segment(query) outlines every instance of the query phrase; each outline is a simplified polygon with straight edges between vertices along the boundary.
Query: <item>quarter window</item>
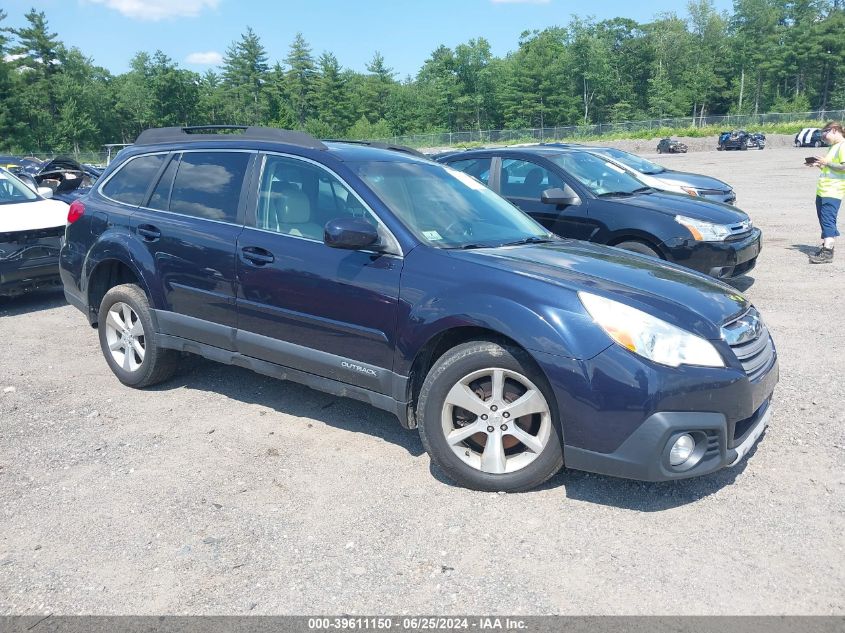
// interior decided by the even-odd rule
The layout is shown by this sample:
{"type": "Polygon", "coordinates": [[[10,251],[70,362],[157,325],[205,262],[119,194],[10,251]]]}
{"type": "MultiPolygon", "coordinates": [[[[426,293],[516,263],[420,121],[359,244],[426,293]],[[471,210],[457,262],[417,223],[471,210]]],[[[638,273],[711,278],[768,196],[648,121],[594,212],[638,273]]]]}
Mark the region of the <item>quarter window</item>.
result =
{"type": "Polygon", "coordinates": [[[103,187],[102,191],[104,195],[111,199],[130,205],[137,206],[141,204],[148,189],[153,179],[158,172],[166,157],[165,153],[138,157],[130,160],[115,174],[108,181],[103,187]]]}
{"type": "Polygon", "coordinates": [[[188,152],[183,154],[177,168],[170,197],[169,210],[175,213],[218,221],[236,222],[242,186],[251,154],[243,152],[188,152]]]}

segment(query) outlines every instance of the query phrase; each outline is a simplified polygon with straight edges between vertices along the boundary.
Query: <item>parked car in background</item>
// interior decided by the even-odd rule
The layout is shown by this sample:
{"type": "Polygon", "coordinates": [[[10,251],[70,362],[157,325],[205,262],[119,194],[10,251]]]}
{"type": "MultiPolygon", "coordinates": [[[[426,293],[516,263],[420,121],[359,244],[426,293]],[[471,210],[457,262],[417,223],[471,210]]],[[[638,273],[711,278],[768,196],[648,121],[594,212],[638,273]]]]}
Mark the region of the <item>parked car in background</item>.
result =
{"type": "Polygon", "coordinates": [[[797,133],[794,139],[794,143],[795,147],[820,147],[825,144],[821,135],[821,129],[817,128],[804,128],[797,133]]]}
{"type": "Polygon", "coordinates": [[[520,208],[557,235],[609,245],[673,262],[719,278],[731,278],[745,274],[754,268],[761,246],[761,231],[753,226],[747,214],[731,206],[687,195],[659,191],[647,185],[613,162],[593,153],[594,148],[570,148],[551,146],[534,146],[464,151],[441,157],[441,161],[476,178],[520,208]]]}
{"type": "Polygon", "coordinates": [[[53,191],[45,187],[36,192],[7,170],[0,167],[0,297],[16,296],[40,287],[55,286],[60,283],[58,261],[61,238],[64,232],[68,210],[67,204],[49,199],[53,191]]]}
{"type": "Polygon", "coordinates": [[[726,150],[741,150],[743,151],[748,149],[749,135],[745,130],[734,130],[733,131],[723,132],[719,135],[717,150],[721,151],[726,150]]]}
{"type": "MultiPolygon", "coordinates": [[[[558,238],[466,174],[403,152],[343,143],[321,142],[305,134],[254,128],[223,135],[178,128],[149,131],[110,165],[93,191],[71,205],[60,265],[66,296],[98,329],[104,360],[122,383],[140,389],[171,377],[183,351],[370,403],[394,413],[406,428],[418,428],[423,446],[441,471],[464,486],[491,492],[532,489],[563,466],[649,481],[700,476],[739,462],[752,449],[769,422],[778,369],[777,351],[759,314],[744,296],[723,284],[673,265],[619,250],[558,238]]],[[[80,344],[68,336],[68,353],[80,344]]]]}
{"type": "Polygon", "coordinates": [[[747,142],[748,148],[755,148],[761,150],[765,149],[766,142],[766,138],[765,134],[760,132],[754,133],[749,133],[747,142]]]}
{"type": "Polygon", "coordinates": [[[631,153],[614,148],[584,146],[583,149],[607,158],[628,171],[636,178],[649,186],[662,191],[681,193],[727,204],[734,204],[736,200],[736,194],[730,185],[710,176],[668,169],[663,166],[631,153]]]}
{"type": "Polygon", "coordinates": [[[665,138],[659,141],[656,149],[657,153],[686,153],[688,149],[687,145],[677,140],[665,138]]]}

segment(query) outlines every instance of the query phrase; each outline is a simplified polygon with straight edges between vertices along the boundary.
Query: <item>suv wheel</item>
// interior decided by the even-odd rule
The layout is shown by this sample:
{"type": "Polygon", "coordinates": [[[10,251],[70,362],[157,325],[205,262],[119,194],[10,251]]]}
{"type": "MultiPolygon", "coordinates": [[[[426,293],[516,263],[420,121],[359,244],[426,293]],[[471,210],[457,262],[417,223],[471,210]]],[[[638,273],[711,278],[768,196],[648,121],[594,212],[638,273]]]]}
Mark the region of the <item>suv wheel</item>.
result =
{"type": "Polygon", "coordinates": [[[159,347],[148,300],[141,288],[133,284],[126,284],[111,288],[106,294],[101,303],[98,316],[100,345],[107,362],[113,372],[121,382],[129,386],[140,388],[161,382],[171,377],[176,369],[178,356],[175,351],[159,347]]]}
{"type": "Polygon", "coordinates": [[[519,349],[484,341],[474,341],[452,348],[436,362],[425,379],[418,402],[419,431],[424,446],[433,461],[450,477],[460,484],[477,490],[516,492],[536,487],[559,471],[563,464],[562,446],[554,400],[547,382],[526,353],[519,349]]]}

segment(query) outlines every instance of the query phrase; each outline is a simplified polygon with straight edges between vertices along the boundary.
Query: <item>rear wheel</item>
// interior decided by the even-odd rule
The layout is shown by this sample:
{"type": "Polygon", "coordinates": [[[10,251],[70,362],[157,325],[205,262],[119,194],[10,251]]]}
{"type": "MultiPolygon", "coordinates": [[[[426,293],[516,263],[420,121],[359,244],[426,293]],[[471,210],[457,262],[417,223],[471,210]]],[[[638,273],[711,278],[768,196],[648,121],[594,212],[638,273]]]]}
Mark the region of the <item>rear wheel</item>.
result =
{"type": "Polygon", "coordinates": [[[820,147],[821,145],[821,141],[819,140],[817,140],[813,142],[813,147],[820,147]]]}
{"type": "Polygon", "coordinates": [[[636,241],[626,241],[615,244],[615,247],[625,250],[642,254],[660,259],[661,257],[657,251],[645,243],[636,241]]]}
{"type": "Polygon", "coordinates": [[[104,297],[99,308],[98,325],[100,345],[106,360],[113,372],[121,382],[129,386],[140,388],[156,384],[170,378],[177,367],[178,355],[175,351],[162,348],[158,345],[158,335],[154,329],[149,303],[143,290],[135,284],[126,284],[112,287],[104,297]]]}
{"type": "Polygon", "coordinates": [[[463,486],[478,490],[516,492],[536,487],[558,472],[563,464],[562,447],[553,396],[545,378],[525,352],[517,348],[486,341],[472,341],[451,349],[438,360],[428,374],[421,390],[417,409],[421,441],[432,460],[451,478],[463,486]]]}

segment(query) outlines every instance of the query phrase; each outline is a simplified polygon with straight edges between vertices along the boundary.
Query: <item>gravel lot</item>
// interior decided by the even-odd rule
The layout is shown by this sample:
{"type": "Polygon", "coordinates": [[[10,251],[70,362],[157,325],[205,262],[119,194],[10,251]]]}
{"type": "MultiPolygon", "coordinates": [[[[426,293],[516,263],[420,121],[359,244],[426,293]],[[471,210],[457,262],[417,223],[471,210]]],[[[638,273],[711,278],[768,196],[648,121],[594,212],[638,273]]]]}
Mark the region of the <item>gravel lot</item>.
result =
{"type": "Polygon", "coordinates": [[[758,152],[704,152],[659,157],[665,165],[710,174],[734,184],[740,204],[764,230],[764,248],[756,271],[736,283],[762,311],[780,349],[781,373],[772,425],[752,455],[737,467],[702,479],[651,485],[565,470],[538,491],[515,495],[477,493],[453,486],[431,464],[416,434],[402,430],[391,416],[368,406],[195,358],[188,358],[173,381],[145,392],[125,388],[113,377],[82,314],[65,304],[60,291],[0,303],[0,614],[308,614],[312,613],[665,614],[845,614],[845,417],[842,406],[845,365],[845,251],[832,266],[809,267],[806,256],[818,235],[813,199],[816,172],[800,166],[809,149],[776,148],[758,152]]]}

